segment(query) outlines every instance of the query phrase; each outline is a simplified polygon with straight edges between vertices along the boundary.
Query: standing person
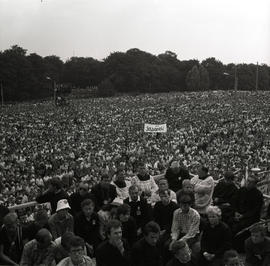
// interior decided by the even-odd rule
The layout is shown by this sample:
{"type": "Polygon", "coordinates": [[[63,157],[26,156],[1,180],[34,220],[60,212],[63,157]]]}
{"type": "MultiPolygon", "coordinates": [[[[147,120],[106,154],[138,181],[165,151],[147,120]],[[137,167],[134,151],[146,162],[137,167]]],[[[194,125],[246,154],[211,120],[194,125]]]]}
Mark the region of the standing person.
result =
{"type": "Polygon", "coordinates": [[[65,258],[58,263],[57,266],[93,266],[95,265],[91,258],[85,255],[85,244],[84,240],[81,237],[75,236],[73,237],[72,237],[69,243],[69,257],[65,258]]]}
{"type": "Polygon", "coordinates": [[[116,188],[115,186],[111,184],[111,177],[107,174],[103,174],[101,177],[101,181],[92,188],[91,193],[94,197],[96,202],[95,202],[97,210],[101,209],[104,207],[106,208],[117,196],[116,188]]]}
{"type": "Polygon", "coordinates": [[[69,198],[69,203],[71,208],[71,212],[74,217],[81,211],[81,204],[83,200],[88,199],[94,200],[94,196],[90,193],[88,184],[83,182],[80,182],[78,186],[78,188],[77,192],[72,193],[69,198]]]}
{"type": "Polygon", "coordinates": [[[168,180],[169,188],[176,192],[181,189],[182,189],[182,183],[184,179],[190,179],[190,176],[188,170],[187,170],[182,167],[180,167],[180,165],[178,161],[172,161],[172,162],[170,166],[167,170],[165,174],[165,178],[168,180]]]}
{"type": "Polygon", "coordinates": [[[117,170],[116,174],[115,179],[112,183],[112,185],[114,185],[116,187],[117,197],[121,202],[129,196],[128,192],[129,188],[131,185],[130,181],[125,180],[125,170],[120,168],[120,169],[117,170]]]}
{"type": "Polygon", "coordinates": [[[74,224],[74,230],[75,234],[83,238],[85,241],[88,247],[89,248],[93,251],[95,251],[97,247],[101,242],[101,227],[98,215],[94,210],[95,206],[94,202],[90,199],[85,199],[81,204],[81,209],[82,211],[75,217],[74,224]]]}
{"type": "Polygon", "coordinates": [[[212,176],[208,173],[208,169],[207,167],[201,166],[198,171],[198,175],[193,177],[190,182],[194,185],[195,199],[195,204],[194,208],[201,214],[204,219],[206,216],[206,209],[211,205],[212,201],[212,197],[214,189],[214,180],[212,176]]]}
{"type": "Polygon", "coordinates": [[[69,197],[67,193],[62,189],[62,184],[60,179],[58,178],[52,178],[49,183],[49,185],[48,189],[44,191],[41,195],[39,195],[36,197],[36,201],[39,203],[44,203],[49,202],[51,205],[52,214],[54,214],[56,211],[58,201],[62,199],[69,199],[69,197]]]}
{"type": "Polygon", "coordinates": [[[137,226],[137,231],[138,235],[140,235],[145,224],[151,220],[152,218],[152,212],[151,207],[143,197],[142,199],[139,195],[139,187],[136,185],[132,185],[129,189],[129,196],[128,198],[124,200],[124,203],[129,205],[131,207],[130,211],[130,215],[134,218],[137,226]]]}
{"type": "Polygon", "coordinates": [[[99,246],[96,251],[96,260],[97,266],[115,266],[113,265],[122,266],[128,266],[130,265],[129,260],[129,249],[127,244],[122,238],[122,233],[121,222],[113,219],[108,222],[107,227],[107,236],[108,240],[106,240],[102,243],[99,246]]]}
{"type": "Polygon", "coordinates": [[[22,228],[19,224],[17,214],[13,213],[9,213],[4,217],[3,221],[3,225],[1,229],[0,230],[0,261],[8,265],[18,265],[23,249],[23,232],[22,228]]]}
{"type": "Polygon", "coordinates": [[[55,264],[54,255],[53,251],[54,251],[55,244],[52,241],[52,236],[50,232],[46,229],[40,229],[37,233],[34,239],[28,242],[24,247],[22,256],[20,264],[20,266],[40,266],[38,265],[54,266],[55,264]]]}
{"type": "Polygon", "coordinates": [[[74,221],[73,217],[68,211],[70,208],[68,201],[65,199],[58,201],[57,206],[56,213],[52,215],[49,219],[49,224],[50,230],[52,233],[53,239],[55,239],[62,236],[66,231],[73,232],[74,230],[74,221]]]}

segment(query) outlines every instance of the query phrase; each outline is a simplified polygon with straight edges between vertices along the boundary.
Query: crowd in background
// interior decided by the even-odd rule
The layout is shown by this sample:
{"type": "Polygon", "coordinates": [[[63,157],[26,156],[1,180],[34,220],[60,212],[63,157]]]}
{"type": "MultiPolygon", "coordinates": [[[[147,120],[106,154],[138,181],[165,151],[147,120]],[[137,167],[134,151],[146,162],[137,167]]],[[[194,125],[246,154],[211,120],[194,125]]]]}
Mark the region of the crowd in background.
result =
{"type": "MultiPolygon", "coordinates": [[[[232,198],[239,198],[235,202],[222,202],[223,205],[217,204],[218,199],[213,198],[214,188],[214,180],[224,177],[224,173],[236,182],[242,179],[247,161],[250,168],[258,167],[263,171],[269,170],[270,151],[269,120],[269,94],[265,92],[254,93],[248,92],[231,93],[218,91],[197,93],[144,95],[133,97],[125,97],[71,101],[67,107],[55,108],[51,103],[33,104],[21,104],[14,106],[7,106],[0,115],[1,120],[0,157],[1,204],[6,207],[34,200],[44,202],[51,201],[46,195],[52,192],[52,180],[60,180],[61,184],[56,190],[61,190],[63,194],[51,203],[51,213],[55,214],[60,199],[68,199],[71,209],[70,227],[76,234],[76,217],[81,208],[80,203],[75,204],[69,199],[76,196],[78,186],[82,185],[88,191],[93,204],[89,204],[97,215],[101,230],[98,238],[105,242],[106,236],[105,230],[110,220],[116,223],[128,212],[132,218],[132,210],[121,209],[122,204],[131,197],[129,188],[138,186],[138,192],[146,201],[150,210],[146,217],[150,217],[146,222],[137,221],[129,246],[133,245],[143,233],[144,226],[153,220],[158,224],[147,227],[150,233],[162,233],[163,241],[162,264],[171,260],[175,244],[184,247],[188,246],[200,261],[200,253],[186,239],[180,243],[172,241],[171,230],[173,223],[165,225],[153,214],[163,212],[154,209],[163,198],[169,198],[171,215],[182,205],[189,204],[199,215],[199,228],[193,243],[201,242],[202,232],[207,229],[210,212],[221,219],[221,210],[223,220],[227,226],[222,233],[229,229],[234,236],[246,226],[258,221],[258,213],[252,213],[252,219],[242,225],[229,219],[231,212],[236,220],[241,221],[244,210],[242,208],[246,204],[245,193],[243,203],[239,199],[244,195],[235,193],[232,198]],[[168,170],[172,168],[182,169],[181,175],[192,181],[186,185],[195,190],[186,198],[181,194],[182,184],[177,187],[177,180],[173,183],[168,170]],[[143,133],[143,123],[161,124],[166,122],[169,132],[155,134],[143,133]],[[108,190],[104,195],[102,187],[104,183],[109,183],[117,189],[108,190]],[[153,176],[164,174],[168,184],[162,187],[163,178],[154,180],[153,176]],[[214,200],[219,209],[209,210],[214,200]],[[237,173],[235,178],[231,178],[233,172],[237,173]],[[243,206],[237,206],[236,202],[240,202],[243,206]],[[200,186],[202,176],[203,187],[200,186]],[[150,176],[145,179],[146,173],[150,176]]],[[[36,216],[27,208],[24,213],[18,213],[22,223],[34,222],[36,216]]],[[[48,224],[52,239],[62,236],[65,232],[57,232],[48,224]]],[[[257,199],[255,208],[260,209],[261,194],[256,192],[257,199]]],[[[257,185],[257,177],[250,181],[257,185]]],[[[44,231],[40,233],[48,237],[49,233],[44,231]]],[[[241,250],[240,243],[234,245],[241,250]]]]}

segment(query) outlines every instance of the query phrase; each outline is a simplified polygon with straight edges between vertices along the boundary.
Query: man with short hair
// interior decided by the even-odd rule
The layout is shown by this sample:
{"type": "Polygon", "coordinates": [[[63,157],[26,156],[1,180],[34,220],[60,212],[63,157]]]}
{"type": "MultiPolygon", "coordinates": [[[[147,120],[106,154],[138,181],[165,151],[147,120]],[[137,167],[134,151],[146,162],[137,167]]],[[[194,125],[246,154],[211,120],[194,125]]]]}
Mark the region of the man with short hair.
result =
{"type": "Polygon", "coordinates": [[[137,229],[140,233],[145,224],[151,220],[152,216],[152,211],[151,207],[147,202],[147,201],[139,196],[139,188],[137,185],[133,185],[129,187],[129,198],[128,198],[124,200],[124,204],[128,204],[131,208],[130,210],[130,214],[135,220],[137,227],[137,229]]]}
{"type": "Polygon", "coordinates": [[[70,208],[68,201],[65,199],[58,201],[57,206],[56,213],[51,216],[49,220],[49,226],[52,233],[53,239],[55,239],[61,236],[66,232],[68,231],[73,232],[74,228],[74,221],[73,217],[68,211],[70,208]]]}
{"type": "Polygon", "coordinates": [[[58,201],[62,199],[69,199],[68,195],[62,188],[62,183],[60,179],[55,177],[50,180],[48,189],[44,191],[40,196],[39,194],[36,198],[36,201],[39,203],[44,203],[49,202],[51,205],[52,214],[54,214],[56,211],[58,201]]]}
{"type": "Polygon", "coordinates": [[[23,250],[23,245],[24,233],[22,228],[19,224],[18,218],[16,213],[8,213],[3,219],[3,225],[1,229],[0,230],[0,261],[8,265],[17,265],[17,264],[20,260],[21,255],[23,250]]]}
{"type": "Polygon", "coordinates": [[[183,195],[179,200],[180,208],[176,210],[175,211],[174,213],[172,226],[171,231],[171,235],[172,241],[171,245],[178,240],[182,240],[186,241],[191,248],[198,240],[199,233],[200,219],[200,215],[195,209],[191,208],[192,200],[190,196],[188,195],[183,195]]]}
{"type": "Polygon", "coordinates": [[[58,263],[57,266],[93,266],[95,265],[91,258],[85,255],[85,244],[84,240],[80,237],[76,236],[73,236],[70,241],[69,244],[69,257],[65,258],[58,263]]]}
{"type": "Polygon", "coordinates": [[[170,191],[169,196],[170,194],[170,201],[177,203],[176,194],[173,190],[169,189],[169,185],[167,179],[163,178],[161,178],[160,180],[159,178],[157,185],[158,183],[158,190],[156,192],[152,193],[151,200],[151,205],[154,206],[158,201],[159,203],[160,199],[159,192],[162,191],[168,190],[170,191]]]}
{"type": "Polygon", "coordinates": [[[192,261],[191,255],[191,251],[186,242],[182,240],[175,242],[172,245],[171,250],[174,256],[166,265],[167,266],[195,266],[195,265],[192,261]]]}
{"type": "Polygon", "coordinates": [[[55,262],[53,252],[55,244],[52,241],[52,236],[50,232],[46,229],[40,229],[37,233],[34,239],[28,242],[24,247],[22,256],[20,264],[22,266],[37,266],[42,265],[51,266],[55,265],[55,262]]]}
{"type": "Polygon", "coordinates": [[[113,265],[122,266],[129,266],[129,250],[126,242],[122,238],[122,233],[121,222],[113,219],[108,222],[107,227],[107,234],[108,240],[107,240],[100,244],[96,251],[96,258],[97,266],[109,266],[113,265]]]}
{"type": "Polygon", "coordinates": [[[86,199],[82,201],[81,205],[81,209],[82,211],[75,217],[74,222],[74,230],[75,234],[83,238],[87,244],[90,249],[95,250],[97,246],[101,243],[101,236],[100,232],[101,228],[100,227],[100,223],[98,215],[94,210],[95,206],[94,202],[90,199],[86,199]]]}
{"type": "Polygon", "coordinates": [[[263,225],[254,225],[250,230],[251,236],[245,241],[246,261],[246,266],[266,266],[270,265],[270,238],[266,236],[266,230],[263,225]]]}
{"type": "Polygon", "coordinates": [[[144,227],[143,231],[144,237],[135,243],[131,251],[131,265],[134,266],[162,266],[162,260],[160,248],[158,248],[157,244],[159,239],[160,233],[160,228],[158,224],[152,221],[148,223],[144,227]]]}

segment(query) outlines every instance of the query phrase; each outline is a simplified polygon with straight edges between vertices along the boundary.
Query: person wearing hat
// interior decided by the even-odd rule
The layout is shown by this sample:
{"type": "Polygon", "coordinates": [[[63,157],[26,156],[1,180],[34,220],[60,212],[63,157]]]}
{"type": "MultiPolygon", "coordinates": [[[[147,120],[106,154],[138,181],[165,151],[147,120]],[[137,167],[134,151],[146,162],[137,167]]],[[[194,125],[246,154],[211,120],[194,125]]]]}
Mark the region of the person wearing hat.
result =
{"type": "Polygon", "coordinates": [[[73,232],[74,230],[74,220],[72,215],[68,212],[70,208],[69,204],[67,200],[68,199],[62,199],[58,201],[57,206],[56,213],[51,216],[49,220],[49,226],[52,233],[53,239],[55,239],[61,236],[66,232],[68,231],[73,232]]]}
{"type": "Polygon", "coordinates": [[[49,202],[51,205],[52,214],[56,212],[57,204],[58,201],[62,199],[67,199],[69,198],[67,193],[62,189],[62,184],[60,179],[58,178],[52,178],[50,181],[48,189],[46,190],[41,194],[36,197],[36,201],[39,203],[44,203],[49,202]]]}
{"type": "Polygon", "coordinates": [[[263,266],[270,265],[270,238],[266,236],[266,228],[262,225],[257,224],[252,227],[251,227],[249,231],[250,231],[251,235],[245,242],[246,260],[246,266],[263,266]]]}
{"type": "Polygon", "coordinates": [[[196,265],[192,262],[191,255],[191,251],[188,246],[186,242],[182,240],[180,240],[172,244],[171,250],[174,256],[166,265],[167,266],[194,266],[196,265]]]}

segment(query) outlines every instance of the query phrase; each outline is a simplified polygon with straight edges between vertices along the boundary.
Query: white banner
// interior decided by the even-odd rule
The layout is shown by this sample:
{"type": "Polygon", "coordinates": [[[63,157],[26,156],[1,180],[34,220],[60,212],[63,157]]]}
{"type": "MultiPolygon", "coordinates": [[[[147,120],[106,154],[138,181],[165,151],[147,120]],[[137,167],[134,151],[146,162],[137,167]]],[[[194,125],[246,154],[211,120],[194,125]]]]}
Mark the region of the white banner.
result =
{"type": "Polygon", "coordinates": [[[167,125],[165,124],[149,124],[145,123],[144,126],[144,132],[153,133],[166,133],[167,131],[167,125]]]}

